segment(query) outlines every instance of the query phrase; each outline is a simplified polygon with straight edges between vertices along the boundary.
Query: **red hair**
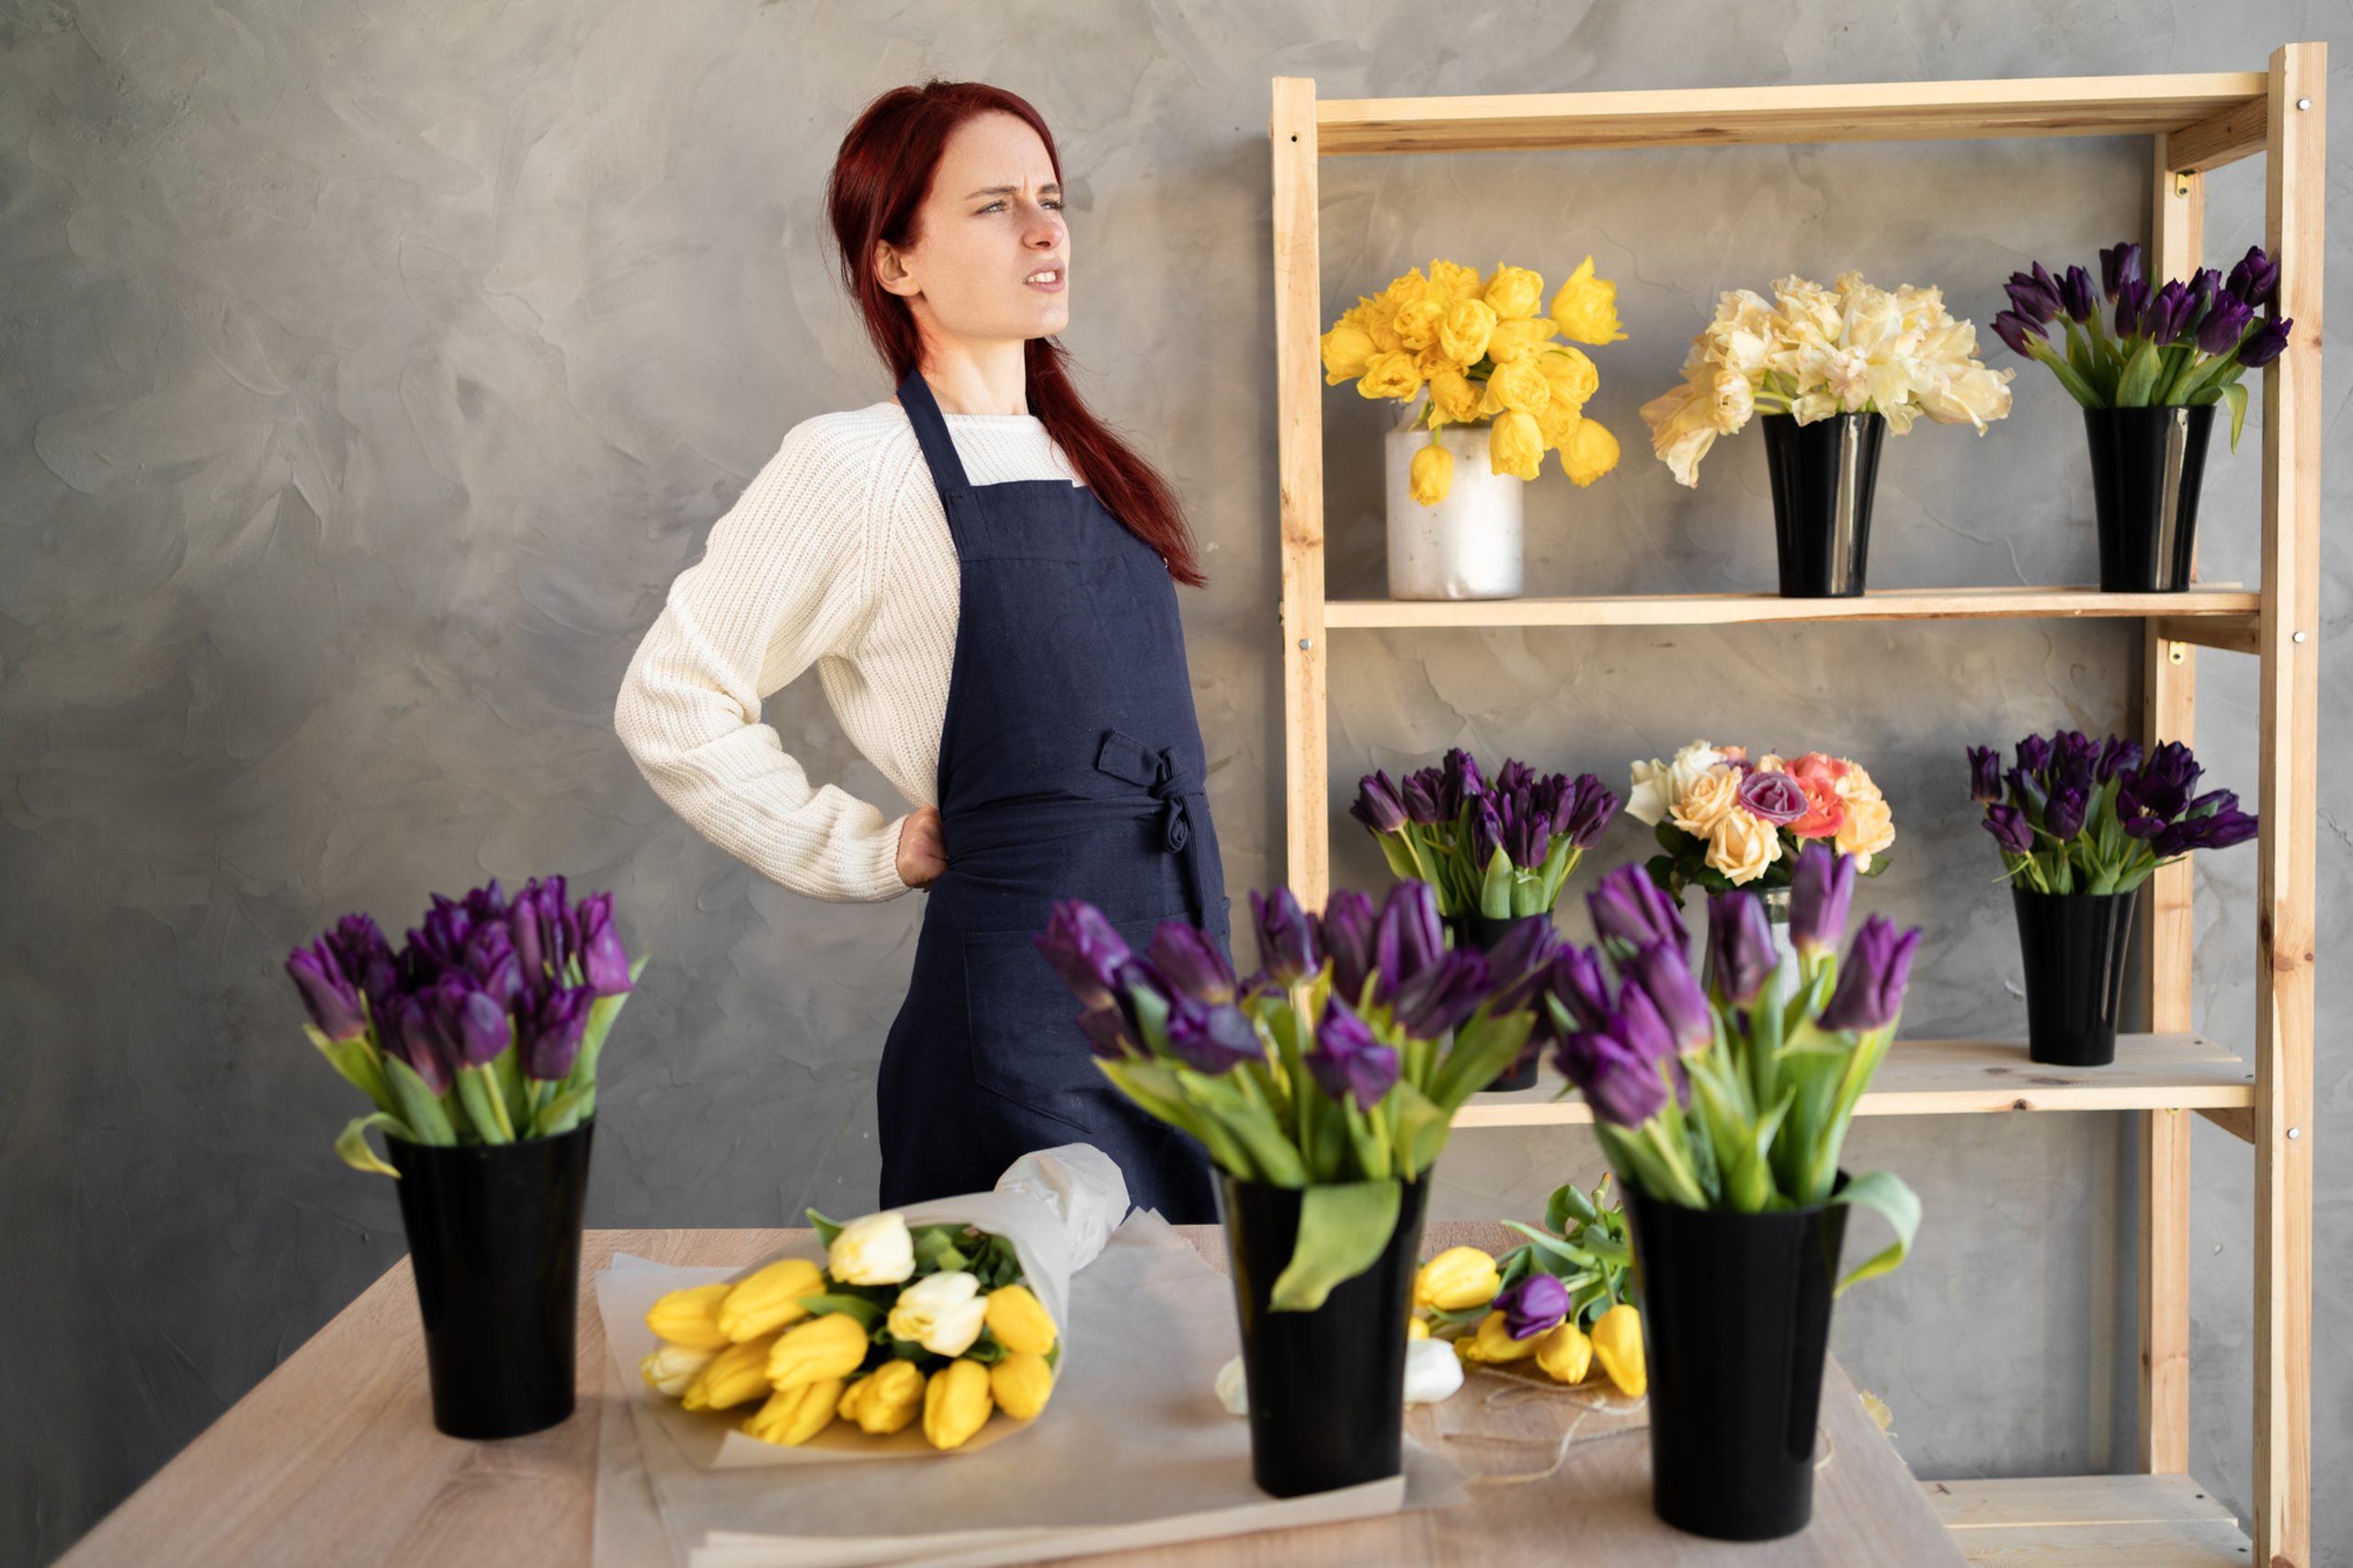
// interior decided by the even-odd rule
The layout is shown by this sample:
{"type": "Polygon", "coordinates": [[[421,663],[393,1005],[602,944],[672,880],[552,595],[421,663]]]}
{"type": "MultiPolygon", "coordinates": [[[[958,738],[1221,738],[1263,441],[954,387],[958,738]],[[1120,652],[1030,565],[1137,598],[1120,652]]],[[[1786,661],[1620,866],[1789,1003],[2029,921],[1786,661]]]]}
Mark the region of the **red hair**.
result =
{"type": "MultiPolygon", "coordinates": [[[[983,83],[933,81],[888,90],[867,108],[844,137],[828,181],[826,199],[845,285],[860,311],[870,339],[896,383],[920,366],[920,335],[907,301],[882,289],[872,264],[878,241],[905,249],[915,244],[915,227],[949,136],[965,120],[993,111],[1017,116],[1038,133],[1059,180],[1061,172],[1054,140],[1036,108],[1017,95],[983,83]]],[[[1160,473],[1087,409],[1069,377],[1067,350],[1052,337],[1038,337],[1024,345],[1027,403],[1103,504],[1134,534],[1165,558],[1171,576],[1188,586],[1205,585],[1194,540],[1174,490],[1160,473]]]]}

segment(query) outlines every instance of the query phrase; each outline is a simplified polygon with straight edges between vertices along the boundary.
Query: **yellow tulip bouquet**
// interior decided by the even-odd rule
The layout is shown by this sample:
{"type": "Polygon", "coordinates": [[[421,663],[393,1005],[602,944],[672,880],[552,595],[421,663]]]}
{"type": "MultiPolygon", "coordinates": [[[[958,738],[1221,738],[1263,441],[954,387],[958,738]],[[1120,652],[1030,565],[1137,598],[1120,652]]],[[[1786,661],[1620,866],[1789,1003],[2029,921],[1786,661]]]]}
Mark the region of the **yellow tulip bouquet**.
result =
{"type": "Polygon", "coordinates": [[[838,1424],[873,1438],[889,1438],[915,1426],[935,1450],[962,1449],[999,1414],[1020,1422],[1040,1415],[1051,1394],[1063,1348],[1055,1319],[1031,1286],[1015,1242],[963,1222],[911,1223],[898,1211],[883,1211],[839,1225],[811,1210],[825,1260],[786,1255],[738,1278],[670,1291],[654,1303],[644,1321],[662,1343],[640,1363],[645,1383],[692,1411],[725,1411],[758,1403],[740,1429],[761,1442],[798,1449],[838,1424]]]}
{"type": "Polygon", "coordinates": [[[1431,441],[1415,453],[1409,474],[1412,495],[1425,507],[1443,502],[1451,489],[1453,457],[1437,439],[1444,425],[1488,422],[1491,472],[1533,481],[1550,450],[1573,483],[1586,487],[1618,465],[1620,445],[1605,427],[1581,412],[1599,386],[1597,366],[1575,344],[1599,346],[1622,339],[1612,281],[1597,278],[1588,256],[1544,307],[1544,278],[1532,269],[1501,264],[1484,279],[1476,268],[1443,259],[1399,276],[1376,297],[1361,297],[1319,340],[1328,386],[1354,381],[1360,396],[1409,403],[1427,393],[1407,428],[1427,428],[1431,441]]]}

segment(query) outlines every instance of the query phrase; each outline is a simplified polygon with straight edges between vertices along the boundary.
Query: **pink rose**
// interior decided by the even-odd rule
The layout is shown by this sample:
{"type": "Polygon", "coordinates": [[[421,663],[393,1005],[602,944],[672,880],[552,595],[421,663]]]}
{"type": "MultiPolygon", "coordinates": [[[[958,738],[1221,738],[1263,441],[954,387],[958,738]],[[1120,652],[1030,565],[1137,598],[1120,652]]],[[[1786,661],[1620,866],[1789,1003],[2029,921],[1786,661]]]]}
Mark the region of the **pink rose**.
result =
{"type": "Polygon", "coordinates": [[[1808,815],[1813,804],[1802,786],[1787,773],[1759,769],[1742,778],[1738,790],[1741,802],[1753,814],[1777,826],[1789,825],[1808,815]]]}

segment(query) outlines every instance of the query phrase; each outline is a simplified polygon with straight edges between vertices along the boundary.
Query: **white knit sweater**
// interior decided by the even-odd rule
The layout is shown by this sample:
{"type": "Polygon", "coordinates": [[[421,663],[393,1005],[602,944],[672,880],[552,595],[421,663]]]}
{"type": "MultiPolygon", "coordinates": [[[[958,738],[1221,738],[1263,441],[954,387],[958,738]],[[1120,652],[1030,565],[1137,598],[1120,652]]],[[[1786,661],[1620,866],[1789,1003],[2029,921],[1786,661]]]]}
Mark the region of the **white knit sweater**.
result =
{"type": "MultiPolygon", "coordinates": [[[[799,423],[733,505],[712,527],[702,560],[675,579],[663,611],[634,653],[613,714],[617,733],[657,794],[706,837],[782,885],[819,900],[882,901],[908,891],[895,866],[902,815],[892,817],[831,783],[814,785],[762,716],[762,700],[815,665],[822,687],[846,734],[910,803],[932,805],[959,615],[960,565],[942,504],[904,411],[892,400],[799,423]]],[[[946,414],[947,425],[972,483],[1057,478],[1079,483],[1079,475],[1034,415],[946,414]]]]}

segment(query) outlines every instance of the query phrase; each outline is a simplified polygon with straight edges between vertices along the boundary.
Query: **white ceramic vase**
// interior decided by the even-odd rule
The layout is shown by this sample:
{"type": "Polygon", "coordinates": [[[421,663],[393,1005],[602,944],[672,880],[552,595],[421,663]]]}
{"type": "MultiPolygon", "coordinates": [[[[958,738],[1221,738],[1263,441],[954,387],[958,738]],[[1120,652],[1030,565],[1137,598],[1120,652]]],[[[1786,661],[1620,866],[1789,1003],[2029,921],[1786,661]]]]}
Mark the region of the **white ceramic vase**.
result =
{"type": "MultiPolygon", "coordinates": [[[[1421,505],[1410,494],[1410,470],[1414,455],[1431,439],[1426,428],[1395,428],[1386,434],[1386,522],[1389,593],[1394,599],[1449,600],[1517,597],[1523,591],[1522,517],[1524,480],[1490,472],[1487,423],[1445,426],[1438,438],[1454,459],[1449,494],[1434,507],[1421,505]]],[[[1418,413],[1418,403],[1404,416],[1409,421],[1418,413]]]]}

